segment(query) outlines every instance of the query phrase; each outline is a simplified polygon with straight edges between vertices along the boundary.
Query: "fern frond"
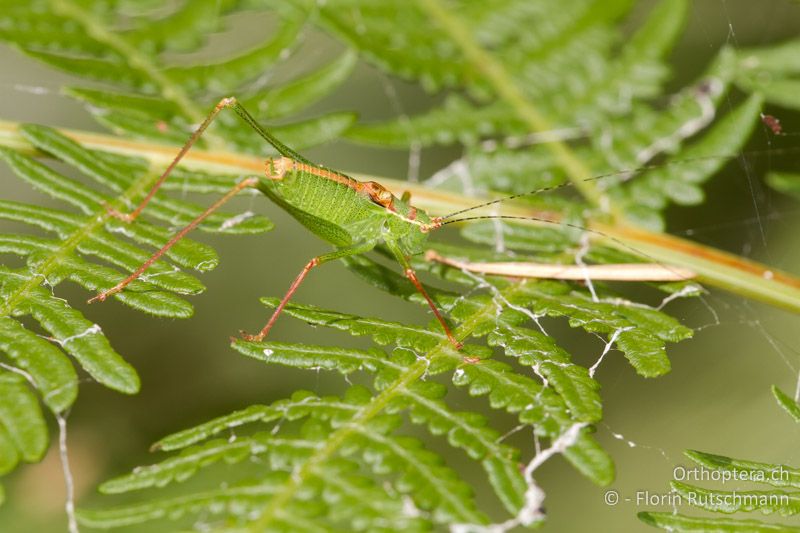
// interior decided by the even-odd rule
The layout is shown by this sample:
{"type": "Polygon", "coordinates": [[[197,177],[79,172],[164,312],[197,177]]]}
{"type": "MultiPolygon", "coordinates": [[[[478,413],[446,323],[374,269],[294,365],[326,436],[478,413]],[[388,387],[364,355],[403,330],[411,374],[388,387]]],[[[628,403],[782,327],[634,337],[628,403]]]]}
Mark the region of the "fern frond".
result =
{"type": "Polygon", "coordinates": [[[641,512],[638,516],[644,523],[670,531],[695,531],[699,532],[712,531],[721,531],[727,533],[737,533],[741,532],[756,533],[791,532],[800,531],[800,528],[780,523],[767,523],[749,519],[742,519],[693,517],[671,513],[641,512]]]}
{"type": "MultiPolygon", "coordinates": [[[[563,5],[545,4],[532,8],[529,2],[507,2],[501,7],[493,5],[489,14],[466,3],[458,11],[478,42],[486,42],[491,53],[513,71],[525,93],[557,124],[566,125],[579,124],[585,136],[591,137],[600,133],[596,130],[613,114],[628,113],[631,101],[621,101],[617,95],[623,94],[632,99],[652,96],[658,93],[661,82],[668,70],[661,59],[669,50],[679,34],[686,6],[682,1],[662,3],[634,37],[627,42],[623,52],[616,61],[610,61],[608,51],[619,41],[611,23],[630,7],[629,2],[607,3],[576,1],[563,5]],[[524,25],[523,42],[532,48],[521,47],[519,37],[513,40],[497,37],[524,25]],[[494,32],[487,20],[498,24],[494,32]],[[551,34],[550,39],[536,34],[551,34]]],[[[475,108],[461,99],[451,98],[443,106],[418,117],[381,124],[360,126],[352,129],[347,135],[354,140],[399,146],[445,144],[460,140],[466,144],[473,144],[480,138],[518,136],[530,133],[530,127],[507,102],[495,102],[475,108]]],[[[453,64],[440,53],[445,47],[441,34],[431,26],[429,39],[442,41],[430,46],[443,64],[453,64]]],[[[365,43],[363,34],[352,41],[366,52],[386,57],[386,48],[365,43]]],[[[472,71],[475,66],[464,66],[467,87],[486,82],[472,71]]],[[[411,2],[402,8],[409,12],[417,10],[411,2]]],[[[481,93],[489,88],[473,88],[481,93]]],[[[434,25],[426,20],[423,27],[434,25]]]]}
{"type": "MultiPolygon", "coordinates": [[[[327,368],[347,374],[364,369],[374,376],[375,398],[362,388],[358,394],[361,407],[350,413],[341,413],[341,401],[329,400],[321,404],[316,398],[304,395],[269,406],[255,406],[164,439],[156,445],[163,450],[190,447],[174,458],[145,469],[141,469],[105,487],[112,492],[162,484],[192,474],[208,464],[224,460],[239,461],[255,448],[270,450],[272,440],[279,451],[283,445],[281,424],[277,434],[260,433],[254,438],[200,442],[223,431],[240,430],[244,424],[282,419],[287,422],[311,416],[332,420],[335,433],[323,442],[325,447],[293,468],[306,473],[311,463],[316,468],[340,452],[351,458],[356,449],[371,445],[400,455],[400,449],[385,432],[379,437],[360,428],[399,428],[380,412],[407,412],[411,423],[424,424],[433,435],[447,434],[449,444],[482,461],[490,485],[511,514],[523,505],[526,486],[519,473],[515,449],[497,443],[499,432],[486,426],[487,420],[475,414],[453,412],[444,400],[445,386],[428,382],[413,382],[411,376],[451,374],[454,385],[467,387],[473,396],[488,396],[492,408],[519,413],[521,423],[533,425],[540,436],[554,438],[576,423],[600,419],[597,385],[582,368],[570,364],[568,355],[548,337],[520,326],[519,309],[531,305],[517,283],[500,289],[509,309],[498,315],[498,300],[470,298],[466,304],[470,319],[456,330],[484,337],[491,329],[490,344],[504,347],[507,354],[530,366],[551,386],[544,386],[514,371],[509,365],[485,358],[490,354],[469,343],[462,354],[453,351],[440,331],[323,310],[309,305],[289,304],[285,312],[305,322],[344,330],[353,335],[370,335],[379,345],[395,344],[391,357],[376,349],[369,351],[270,342],[264,343],[236,341],[233,346],[245,355],[262,361],[302,368],[327,368]]],[[[586,431],[564,454],[578,469],[598,483],[608,483],[612,474],[611,462],[586,431]]],[[[441,495],[428,501],[431,487],[422,486],[409,495],[419,509],[436,509],[444,521],[469,519],[475,523],[477,516],[457,515],[441,495]]],[[[674,339],[681,336],[674,322],[637,310],[629,315],[633,327],[674,339]]],[[[139,504],[126,510],[92,511],[85,519],[95,525],[112,525],[116,515],[148,517],[139,504]]],[[[265,497],[266,511],[255,522],[259,528],[278,523],[274,510],[289,504],[287,499],[278,504],[265,497]]],[[[293,479],[285,490],[297,495],[316,486],[309,475],[302,490],[293,479]]],[[[317,525],[324,528],[332,515],[321,513],[317,525]]],[[[276,299],[263,299],[268,306],[277,305],[276,299]]],[[[447,294],[435,292],[439,299],[447,294]]]]}
{"type": "MultiPolygon", "coordinates": [[[[47,232],[48,236],[7,234],[0,236],[0,252],[23,257],[25,268],[0,268],[0,292],[3,300],[0,331],[0,348],[8,359],[3,363],[7,406],[15,406],[0,423],[13,440],[5,439],[3,462],[5,471],[19,460],[39,460],[47,442],[42,415],[27,386],[32,385],[42,396],[42,400],[55,414],[67,411],[77,397],[78,377],[69,358],[74,359],[94,380],[115,390],[130,394],[139,390],[139,379],[134,369],[115,351],[99,326],[53,292],[60,283],[68,279],[93,292],[110,287],[125,275],[116,268],[130,271],[151,255],[146,246],[160,246],[170,238],[170,230],[146,221],[127,226],[110,217],[107,206],[125,210],[157,176],[147,165],[113,156],[95,154],[47,127],[30,125],[20,128],[20,133],[35,146],[95,181],[98,188],[91,187],[40,162],[7,148],[0,148],[0,156],[19,178],[66,205],[67,209],[42,207],[4,200],[0,202],[0,218],[47,232]],[[39,331],[19,321],[26,316],[31,317],[39,331]]],[[[195,294],[204,288],[197,279],[161,261],[145,279],[136,282],[136,288],[117,296],[121,303],[158,316],[189,317],[193,308],[178,294],[195,294]]],[[[210,247],[186,240],[172,250],[169,257],[179,265],[205,271],[217,264],[217,255],[210,247]]],[[[152,217],[171,223],[180,223],[200,213],[201,207],[162,196],[152,217]]],[[[267,230],[272,224],[261,216],[243,222],[245,234],[267,230]]],[[[231,215],[222,215],[205,229],[219,232],[231,215]]]]}
{"type": "Polygon", "coordinates": [[[797,59],[800,48],[800,39],[795,39],[775,46],[742,50],[738,52],[740,66],[736,80],[743,89],[750,92],[758,92],[764,95],[767,100],[779,106],[791,109],[798,109],[797,91],[800,87],[800,66],[797,59]]]}
{"type": "MultiPolygon", "coordinates": [[[[369,403],[370,393],[364,389],[354,387],[342,398],[319,398],[310,393],[296,392],[291,399],[216,420],[161,441],[163,448],[184,447],[224,430],[241,429],[244,422],[282,420],[286,422],[306,419],[299,436],[283,437],[273,431],[225,440],[215,439],[186,448],[176,457],[109,482],[103,486],[104,492],[124,492],[184,480],[205,465],[222,460],[232,463],[248,459],[269,468],[271,479],[281,474],[272,494],[261,494],[261,506],[267,506],[270,513],[268,520],[261,516],[262,523],[278,527],[285,508],[270,501],[297,490],[290,472],[295,472],[305,485],[298,494],[299,502],[285,502],[296,513],[323,528],[339,521],[369,530],[384,520],[390,523],[425,523],[429,520],[404,514],[402,500],[393,499],[385,490],[377,502],[384,515],[376,514],[366,522],[361,508],[365,503],[346,509],[334,508],[344,489],[353,492],[352,483],[372,485],[370,478],[357,472],[372,472],[380,477],[397,476],[396,489],[410,496],[426,510],[435,509],[434,521],[480,520],[473,504],[467,504],[471,491],[452,470],[444,466],[437,455],[424,449],[417,439],[390,434],[398,426],[396,417],[384,415],[365,425],[350,426],[369,403]],[[319,457],[328,453],[327,433],[331,431],[348,432],[348,438],[341,458],[320,462],[319,457]],[[308,516],[308,509],[294,509],[297,504],[302,505],[321,493],[332,508],[318,510],[318,516],[308,516]],[[336,472],[344,469],[350,473],[349,478],[336,480],[336,472]]],[[[176,516],[184,511],[186,502],[202,501],[207,505],[216,505],[226,495],[205,492],[170,501],[159,501],[103,511],[85,511],[81,516],[85,523],[101,527],[117,526],[122,515],[131,523],[147,521],[165,515],[176,516]]],[[[251,508],[247,515],[238,515],[241,521],[258,520],[259,508],[251,508]]],[[[239,507],[245,504],[245,498],[241,497],[234,502],[239,507]]]]}
{"type": "MultiPolygon", "coordinates": [[[[183,142],[195,124],[200,123],[210,108],[223,96],[237,95],[242,101],[255,103],[261,119],[281,120],[282,140],[298,149],[323,143],[339,135],[354,122],[351,114],[335,114],[308,121],[285,121],[329,93],[343,82],[355,64],[354,55],[345,53],[340,60],[309,73],[299,79],[275,83],[265,88],[259,80],[265,72],[286,61],[293,52],[306,20],[304,15],[273,17],[274,28],[264,42],[246,50],[240,50],[214,64],[203,62],[190,66],[171,64],[168,53],[194,51],[204,44],[209,34],[224,27],[226,15],[237,6],[237,2],[183,2],[166,15],[143,8],[129,12],[124,27],[111,11],[69,0],[40,1],[8,9],[3,15],[7,28],[0,36],[27,54],[54,67],[86,79],[105,82],[114,88],[66,87],[64,93],[86,102],[96,119],[118,133],[163,142],[183,142]],[[37,39],[36,33],[45,30],[49,34],[64,37],[51,40],[37,39]]],[[[243,132],[234,118],[228,117],[220,120],[204,138],[208,145],[264,154],[266,148],[252,132],[243,132]]]]}
{"type": "MultiPolygon", "coordinates": [[[[397,418],[383,413],[407,412],[410,423],[422,424],[434,435],[446,435],[449,445],[460,449],[483,464],[490,486],[512,515],[524,504],[527,487],[518,470],[517,450],[498,442],[499,432],[488,426],[488,420],[474,413],[455,413],[444,399],[446,388],[438,383],[415,381],[417,377],[450,374],[454,385],[467,387],[472,396],[488,396],[492,408],[519,413],[521,423],[532,425],[540,436],[554,438],[581,421],[597,420],[600,414],[595,382],[589,379],[585,369],[571,368],[567,354],[545,336],[523,329],[517,320],[497,314],[498,301],[472,298],[468,299],[470,319],[458,327],[459,334],[485,335],[499,318],[493,345],[506,345],[506,353],[536,368],[535,373],[552,382],[552,388],[515,372],[509,365],[486,358],[490,354],[473,343],[466,345],[463,353],[455,352],[438,330],[339,313],[306,305],[288,304],[285,312],[308,323],[340,329],[354,335],[370,335],[378,345],[396,345],[390,357],[376,348],[370,351],[268,342],[235,341],[234,348],[246,355],[262,361],[302,368],[328,368],[347,374],[364,369],[374,376],[375,397],[365,389],[350,389],[350,409],[343,409],[340,399],[321,400],[304,394],[271,406],[254,406],[161,440],[156,447],[163,449],[185,449],[181,454],[158,465],[138,470],[105,487],[110,491],[157,486],[195,473],[206,465],[226,460],[239,461],[256,449],[270,450],[273,439],[279,451],[283,445],[283,422],[279,423],[274,434],[258,433],[258,437],[200,442],[224,431],[242,431],[244,424],[296,421],[308,417],[330,421],[331,430],[314,429],[326,436],[315,452],[292,468],[302,474],[286,481],[285,497],[265,498],[265,511],[254,521],[256,529],[277,525],[275,512],[310,490],[319,490],[312,472],[340,454],[352,458],[359,449],[368,468],[383,475],[412,468],[417,448],[403,437],[398,443],[392,435],[400,428],[397,418]],[[405,465],[401,468],[378,468],[370,461],[371,453],[389,454],[405,465]]],[[[486,522],[484,516],[456,511],[444,496],[444,490],[428,485],[418,485],[431,461],[426,458],[414,491],[409,493],[416,507],[433,511],[434,521],[486,522]]],[[[564,455],[582,472],[599,483],[608,483],[613,472],[609,459],[585,431],[564,455]]],[[[116,514],[148,516],[138,504],[125,510],[91,511],[86,523],[112,525],[116,514]]],[[[634,316],[638,327],[673,329],[673,323],[658,321],[654,315],[634,316]]],[[[519,284],[510,284],[502,290],[506,301],[516,301],[519,284]]],[[[399,494],[407,493],[407,478],[388,478],[399,494]]],[[[330,513],[316,517],[318,527],[329,527],[330,513]]],[[[264,298],[265,305],[276,306],[275,299],[264,298]]],[[[439,472],[437,479],[457,479],[439,472]]]]}
{"type": "Polygon", "coordinates": [[[23,376],[5,371],[0,372],[0,390],[2,394],[0,404],[0,421],[2,432],[0,447],[3,451],[2,455],[2,469],[4,473],[12,469],[16,464],[18,460],[33,462],[41,458],[47,448],[47,428],[36,398],[25,384],[23,376]]]}
{"type": "Polygon", "coordinates": [[[348,51],[332,62],[316,71],[290,81],[285,84],[265,90],[250,97],[245,103],[246,107],[256,111],[266,118],[286,116],[300,111],[319,100],[331,92],[332,88],[336,87],[347,79],[356,65],[358,57],[354,52],[348,51]]]}
{"type": "MultiPolygon", "coordinates": [[[[800,470],[791,466],[743,460],[696,451],[688,451],[684,454],[707,473],[709,478],[723,481],[772,486],[780,489],[762,490],[745,489],[737,487],[732,490],[711,489],[693,485],[676,480],[671,482],[672,495],[674,499],[702,510],[724,514],[747,513],[759,513],[765,515],[777,514],[784,517],[800,514],[800,491],[783,489],[800,489],[800,470]]],[[[647,524],[671,531],[795,531],[800,529],[796,526],[766,522],[750,519],[689,516],[675,513],[643,512],[638,517],[647,524]]]]}
{"type": "MultiPolygon", "coordinates": [[[[437,184],[447,179],[459,190],[493,190],[516,193],[573,180],[579,190],[592,188],[579,183],[591,176],[617,170],[641,167],[659,155],[677,152],[684,141],[702,131],[717,115],[732,83],[753,95],[752,100],[729,115],[691,147],[671,159],[687,162],[638,176],[621,174],[628,187],[614,189],[607,182],[602,188],[628,219],[654,229],[664,229],[659,212],[670,202],[692,206],[703,199],[699,186],[723,167],[724,158],[708,156],[735,155],[753,131],[764,96],[770,102],[792,106],[792,93],[784,92],[784,98],[772,98],[771,83],[791,88],[796,74],[791,54],[797,45],[793,42],[762,50],[722,50],[717,59],[696,84],[673,97],[667,110],[646,100],[657,94],[668,69],[663,59],[676,40],[688,7],[684,1],[663,0],[613,60],[592,56],[601,47],[594,41],[589,52],[581,47],[581,39],[610,30],[613,17],[593,16],[581,30],[569,33],[559,47],[537,55],[525,68],[516,66],[517,40],[506,50],[484,32],[488,15],[467,7],[457,10],[464,34],[474,36],[474,45],[489,54],[503,70],[505,83],[519,89],[517,99],[536,103],[536,114],[547,117],[549,125],[572,127],[543,135],[541,140],[559,139],[559,135],[587,137],[595,145],[592,150],[574,149],[584,164],[567,163],[565,157],[548,155],[550,145],[534,150],[526,145],[540,141],[537,135],[528,135],[533,125],[507,98],[481,105],[450,95],[441,106],[421,115],[397,119],[387,123],[355,126],[347,134],[352,140],[402,147],[459,142],[468,146],[467,155],[435,176],[437,184]],[[570,74],[560,76],[546,69],[548,62],[570,65],[559,69],[570,74]],[[584,60],[597,71],[581,73],[580,66],[584,60]],[[602,94],[629,96],[625,102],[602,94]],[[571,45],[578,51],[571,56],[571,45]],[[502,149],[504,142],[513,149],[502,149]],[[558,84],[567,81],[567,89],[558,84]]],[[[516,22],[526,20],[524,3],[507,2],[503,7],[493,6],[493,14],[504,13],[516,22]]],[[[534,36],[540,27],[561,19],[563,5],[537,8],[554,11],[539,21],[529,21],[534,36]]],[[[392,53],[348,33],[354,45],[379,56],[392,53]]],[[[455,64],[442,42],[437,50],[443,63],[455,64]]],[[[403,8],[410,18],[416,8],[410,2],[403,8]]],[[[360,5],[359,14],[369,18],[369,9],[360,5]]],[[[598,194],[583,190],[584,194],[596,202],[598,194]]],[[[482,63],[473,58],[472,68],[480,70],[482,63]]],[[[338,24],[335,32],[353,32],[338,24]]],[[[575,2],[586,10],[592,2],[575,2]]],[[[329,17],[345,17],[347,9],[329,17]]]]}
{"type": "Polygon", "coordinates": [[[664,208],[669,201],[682,205],[696,205],[705,199],[700,186],[722,168],[725,161],[711,157],[726,150],[737,151],[741,148],[752,133],[763,102],[760,96],[754,95],[736,109],[721,119],[698,140],[681,152],[681,156],[695,161],[687,168],[670,168],[669,172],[662,170],[653,170],[646,173],[627,187],[624,193],[628,211],[632,217],[650,227],[663,228],[663,220],[653,221],[653,217],[647,214],[664,208]]]}

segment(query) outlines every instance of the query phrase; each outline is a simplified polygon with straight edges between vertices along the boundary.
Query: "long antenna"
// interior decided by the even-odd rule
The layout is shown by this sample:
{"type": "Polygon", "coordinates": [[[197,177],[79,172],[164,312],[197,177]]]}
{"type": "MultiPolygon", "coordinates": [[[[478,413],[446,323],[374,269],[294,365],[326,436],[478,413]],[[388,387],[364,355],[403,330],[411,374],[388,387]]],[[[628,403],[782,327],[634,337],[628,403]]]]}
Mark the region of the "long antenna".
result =
{"type": "MultiPolygon", "coordinates": [[[[744,156],[782,155],[800,152],[800,146],[780,149],[758,150],[705,156],[669,161],[663,163],[651,164],[620,170],[585,178],[579,181],[585,182],[601,180],[610,177],[636,173],[648,170],[654,170],[666,167],[676,166],[703,161],[725,159],[731,159],[744,156]]],[[[464,213],[518,198],[575,186],[575,182],[566,182],[557,185],[539,188],[499,198],[456,211],[440,217],[441,221],[464,213]]]]}

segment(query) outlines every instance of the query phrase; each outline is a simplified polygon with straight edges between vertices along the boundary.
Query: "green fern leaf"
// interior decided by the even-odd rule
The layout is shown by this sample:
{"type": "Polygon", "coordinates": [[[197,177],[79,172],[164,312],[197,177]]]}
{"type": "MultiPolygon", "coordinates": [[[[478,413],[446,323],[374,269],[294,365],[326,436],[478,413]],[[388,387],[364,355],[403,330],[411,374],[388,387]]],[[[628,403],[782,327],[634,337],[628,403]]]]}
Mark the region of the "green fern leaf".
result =
{"type": "Polygon", "coordinates": [[[0,447],[3,451],[0,458],[0,462],[3,466],[3,472],[10,470],[19,459],[28,462],[38,461],[45,453],[47,446],[47,428],[36,398],[25,384],[22,376],[4,370],[0,375],[0,426],[3,435],[0,439],[5,442],[0,447]]]}
{"type": "Polygon", "coordinates": [[[723,472],[737,469],[752,479],[764,480],[763,482],[773,486],[782,487],[786,486],[800,488],[800,470],[784,465],[779,465],[735,459],[728,457],[696,451],[687,451],[686,456],[695,462],[709,469],[723,472]],[[778,470],[781,475],[771,475],[778,470]]]}
{"type": "MultiPolygon", "coordinates": [[[[532,7],[526,2],[508,2],[501,8],[493,5],[489,13],[466,4],[461,11],[470,25],[474,25],[478,40],[503,41],[489,29],[495,23],[501,36],[525,22],[525,45],[531,45],[531,50],[519,50],[520,42],[515,42],[513,49],[493,50],[511,66],[522,57],[537,59],[516,71],[524,74],[522,84],[550,117],[568,124],[576,119],[590,129],[597,120],[607,121],[608,115],[598,113],[598,104],[602,110],[627,110],[627,103],[617,101],[613,95],[624,94],[647,97],[657,93],[667,69],[659,62],[676,40],[685,17],[686,1],[670,0],[661,3],[648,20],[625,46],[622,58],[613,65],[607,63],[603,53],[615,39],[605,25],[629,7],[629,2],[600,3],[579,1],[565,5],[532,7]],[[537,41],[537,32],[555,32],[561,24],[570,29],[555,39],[537,41]],[[568,69],[570,76],[553,75],[560,69],[568,69]],[[515,21],[509,28],[509,20],[515,21]]],[[[460,97],[449,97],[442,106],[422,115],[381,124],[370,124],[353,128],[347,136],[355,141],[394,146],[449,144],[458,141],[470,145],[482,138],[501,135],[526,135],[528,127],[505,103],[495,103],[477,108],[460,97]]],[[[378,37],[348,34],[352,44],[371,54],[380,54],[380,61],[394,61],[386,50],[363,40],[378,37]]],[[[426,71],[422,80],[437,86],[448,83],[443,79],[432,82],[447,73],[426,71]]],[[[336,32],[346,31],[340,21],[346,9],[325,14],[332,21],[336,19],[336,32]]],[[[467,85],[482,83],[481,78],[464,71],[467,85]]],[[[440,57],[441,62],[452,69],[458,64],[448,57],[440,57]]],[[[445,49],[443,44],[430,44],[434,55],[445,49]]],[[[369,8],[361,6],[360,17],[369,17],[369,8]]],[[[410,5],[403,10],[411,18],[413,9],[410,5]]],[[[418,20],[416,26],[426,27],[429,23],[418,20]]],[[[431,40],[438,34],[430,28],[431,40]]],[[[479,93],[486,88],[471,87],[479,93]]],[[[406,57],[404,63],[407,69],[410,59],[406,57]]]]}
{"type": "Polygon", "coordinates": [[[163,73],[169,80],[192,94],[204,90],[210,90],[216,93],[224,92],[230,87],[241,86],[272,66],[280,59],[283,52],[295,42],[300,25],[295,23],[289,23],[282,26],[271,41],[265,43],[234,57],[217,64],[200,64],[196,66],[178,67],[169,68],[163,73]]]}
{"type": "MultiPolygon", "coordinates": [[[[46,23],[48,31],[64,35],[63,42],[29,39],[34,32],[7,31],[0,36],[16,45],[25,53],[50,65],[87,79],[107,82],[114,90],[86,87],[68,87],[64,92],[88,103],[97,120],[119,133],[168,142],[182,142],[215,101],[209,100],[235,94],[245,101],[268,104],[278,97],[287,99],[279,108],[271,105],[264,117],[275,118],[295,114],[333,90],[353,67],[353,55],[345,55],[340,62],[322,68],[297,81],[273,86],[265,90],[253,90],[248,86],[266,70],[276,67],[291,54],[306,17],[278,17],[276,30],[262,43],[212,64],[206,62],[191,66],[171,66],[164,54],[171,51],[192,51],[203,45],[209,34],[222,26],[223,16],[236,6],[236,2],[183,3],[165,17],[157,18],[147,9],[129,12],[129,24],[121,31],[116,27],[119,23],[108,10],[93,10],[73,0],[57,0],[52,6],[43,1],[33,3],[26,8],[15,8],[5,15],[12,27],[41,26],[46,23]],[[50,11],[42,22],[35,19],[40,11],[50,11]],[[80,43],[77,49],[65,42],[80,43]]],[[[352,124],[351,115],[336,115],[287,127],[285,142],[297,148],[328,142],[352,124]]],[[[263,153],[261,142],[250,132],[242,133],[238,123],[227,118],[221,120],[205,138],[209,145],[263,153]]]]}
{"type": "Polygon", "coordinates": [[[677,514],[669,513],[641,512],[638,516],[646,524],[672,531],[718,531],[726,533],[738,533],[742,532],[755,533],[787,532],[800,531],[800,528],[782,524],[765,523],[753,520],[722,518],[693,517],[677,514]]]}
{"type": "Polygon", "coordinates": [[[797,54],[800,49],[800,40],[796,39],[768,48],[740,50],[738,54],[739,66],[736,81],[738,85],[748,92],[759,92],[771,103],[791,109],[798,109],[798,104],[796,96],[798,87],[800,87],[800,66],[798,65],[797,54]]]}
{"type": "Polygon", "coordinates": [[[699,487],[674,481],[670,484],[676,493],[686,498],[691,498],[695,501],[701,502],[700,507],[706,510],[725,513],[748,512],[758,511],[764,514],[779,514],[783,516],[790,516],[800,513],[800,492],[787,492],[778,490],[764,491],[724,491],[704,489],[699,487]]]}
{"type": "MultiPolygon", "coordinates": [[[[191,9],[179,9],[164,17],[153,19],[149,19],[147,24],[128,30],[125,34],[125,38],[136,46],[152,52],[167,50],[176,51],[191,51],[201,45],[205,36],[220,28],[220,16],[235,6],[236,2],[230,1],[200,0],[191,2],[191,9]]],[[[148,7],[142,4],[141,15],[146,16],[148,7]]]]}
{"type": "MultiPolygon", "coordinates": [[[[700,203],[705,199],[700,186],[722,167],[724,160],[712,157],[720,154],[727,150],[737,151],[742,147],[753,131],[762,107],[762,98],[752,95],[748,100],[715,124],[703,137],[681,152],[681,156],[693,161],[686,168],[681,164],[667,172],[660,170],[649,171],[632,183],[627,192],[629,205],[638,207],[632,207],[633,216],[640,220],[647,218],[646,212],[652,213],[654,209],[662,209],[669,200],[682,205],[692,205],[700,203]]],[[[659,221],[657,228],[663,227],[663,223],[659,221]]]]}
{"type": "Polygon", "coordinates": [[[785,172],[772,172],[767,175],[767,181],[770,186],[779,191],[796,197],[800,196],[800,174],[796,174],[785,172]]]}
{"type": "MultiPolygon", "coordinates": [[[[238,462],[255,455],[268,455],[272,476],[286,469],[293,470],[299,469],[310,477],[327,479],[330,474],[327,469],[341,463],[334,461],[332,466],[311,466],[314,457],[323,451],[326,431],[306,422],[302,437],[290,438],[276,437],[274,432],[226,440],[215,439],[196,446],[190,445],[216,433],[258,420],[262,422],[278,419],[295,420],[310,417],[315,421],[334,428],[346,427],[370,398],[367,390],[354,388],[343,398],[318,398],[309,393],[295,393],[291,401],[281,401],[270,407],[254,408],[227,416],[161,441],[161,448],[188,447],[178,456],[110,482],[103,486],[105,492],[123,492],[184,480],[201,468],[217,461],[238,462]]],[[[425,508],[437,509],[436,521],[467,520],[482,520],[464,498],[470,491],[451,470],[442,465],[438,456],[424,449],[419,441],[406,437],[387,435],[397,426],[394,417],[380,419],[350,435],[344,454],[351,457],[357,450],[363,449],[362,461],[378,475],[393,473],[400,475],[397,488],[403,492],[413,491],[414,499],[425,508]]],[[[183,504],[188,501],[210,501],[206,492],[171,501],[160,501],[104,511],[82,512],[83,523],[101,527],[118,526],[120,515],[139,523],[166,515],[174,517],[187,510],[183,504]],[[141,511],[150,508],[161,510],[156,514],[141,511]]],[[[395,507],[396,516],[387,516],[382,518],[403,522],[402,509],[395,507]]],[[[288,472],[281,480],[286,491],[292,482],[288,472]]],[[[357,468],[352,456],[346,463],[351,470],[357,468]]],[[[269,494],[262,494],[262,505],[269,504],[269,494]]],[[[270,515],[271,520],[281,519],[270,515]]]]}
{"type": "Polygon", "coordinates": [[[27,329],[14,319],[3,317],[0,321],[0,350],[8,356],[15,366],[30,375],[36,389],[41,392],[43,401],[53,412],[61,412],[67,409],[75,400],[78,390],[77,374],[66,356],[53,345],[27,329]]]}
{"type": "Polygon", "coordinates": [[[776,386],[773,385],[772,391],[778,403],[796,422],[800,422],[800,404],[787,395],[776,386]]]}

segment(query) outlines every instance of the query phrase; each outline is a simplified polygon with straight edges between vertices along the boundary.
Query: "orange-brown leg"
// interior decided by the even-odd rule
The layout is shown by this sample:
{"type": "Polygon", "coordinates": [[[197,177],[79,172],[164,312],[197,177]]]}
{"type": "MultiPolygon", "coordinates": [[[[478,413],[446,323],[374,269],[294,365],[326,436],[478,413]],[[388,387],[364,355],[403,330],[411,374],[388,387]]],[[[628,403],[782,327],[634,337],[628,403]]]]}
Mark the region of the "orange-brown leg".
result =
{"type": "Polygon", "coordinates": [[[109,209],[110,214],[115,217],[127,222],[132,222],[138,217],[160,188],[177,165],[217,116],[223,108],[235,106],[237,101],[233,98],[223,98],[215,107],[199,127],[194,132],[156,182],[145,197],[135,209],[129,213],[123,213],[113,209],[109,209]]]}
{"type": "Polygon", "coordinates": [[[374,248],[375,242],[368,242],[340,249],[311,259],[292,283],[287,292],[278,305],[265,326],[255,335],[251,335],[241,332],[244,340],[260,342],[264,339],[274,324],[284,308],[307,275],[312,269],[324,263],[337,259],[352,255],[357,255],[368,251],[374,248]]]}
{"type": "Polygon", "coordinates": [[[126,278],[110,289],[102,292],[89,300],[87,302],[103,301],[108,297],[121,291],[128,285],[143,273],[168,250],[212,213],[232,198],[239,192],[245,188],[255,186],[258,182],[258,178],[247,178],[240,182],[185,227],[175,234],[161,249],[156,252],[135,271],[126,278]]]}
{"type": "Polygon", "coordinates": [[[429,306],[440,323],[448,339],[458,351],[463,347],[463,344],[455,338],[440,312],[417,277],[413,269],[409,265],[404,269],[404,273],[426,300],[429,306]]]}
{"type": "Polygon", "coordinates": [[[386,240],[385,244],[393,254],[403,268],[405,276],[410,280],[417,290],[425,299],[437,319],[440,323],[450,343],[459,351],[464,345],[456,339],[440,312],[433,301],[430,297],[411,266],[408,256],[397,242],[386,240]]]}

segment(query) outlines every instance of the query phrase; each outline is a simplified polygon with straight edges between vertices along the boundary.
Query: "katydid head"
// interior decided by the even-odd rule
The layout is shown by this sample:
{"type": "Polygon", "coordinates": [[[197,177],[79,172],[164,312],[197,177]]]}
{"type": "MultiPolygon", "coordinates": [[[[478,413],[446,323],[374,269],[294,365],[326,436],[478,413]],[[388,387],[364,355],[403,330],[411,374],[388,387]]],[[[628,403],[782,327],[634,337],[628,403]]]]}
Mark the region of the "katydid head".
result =
{"type": "Polygon", "coordinates": [[[405,194],[400,198],[396,197],[380,185],[374,182],[367,182],[376,185],[389,194],[390,198],[384,205],[373,196],[372,200],[383,207],[388,211],[385,224],[385,230],[386,236],[399,243],[401,247],[407,255],[413,255],[424,251],[429,226],[431,225],[432,219],[426,212],[411,205],[409,196],[405,194]]]}
{"type": "Polygon", "coordinates": [[[424,226],[430,223],[430,218],[426,212],[411,205],[409,198],[401,198],[393,197],[392,204],[392,211],[412,225],[417,228],[424,226]]]}

